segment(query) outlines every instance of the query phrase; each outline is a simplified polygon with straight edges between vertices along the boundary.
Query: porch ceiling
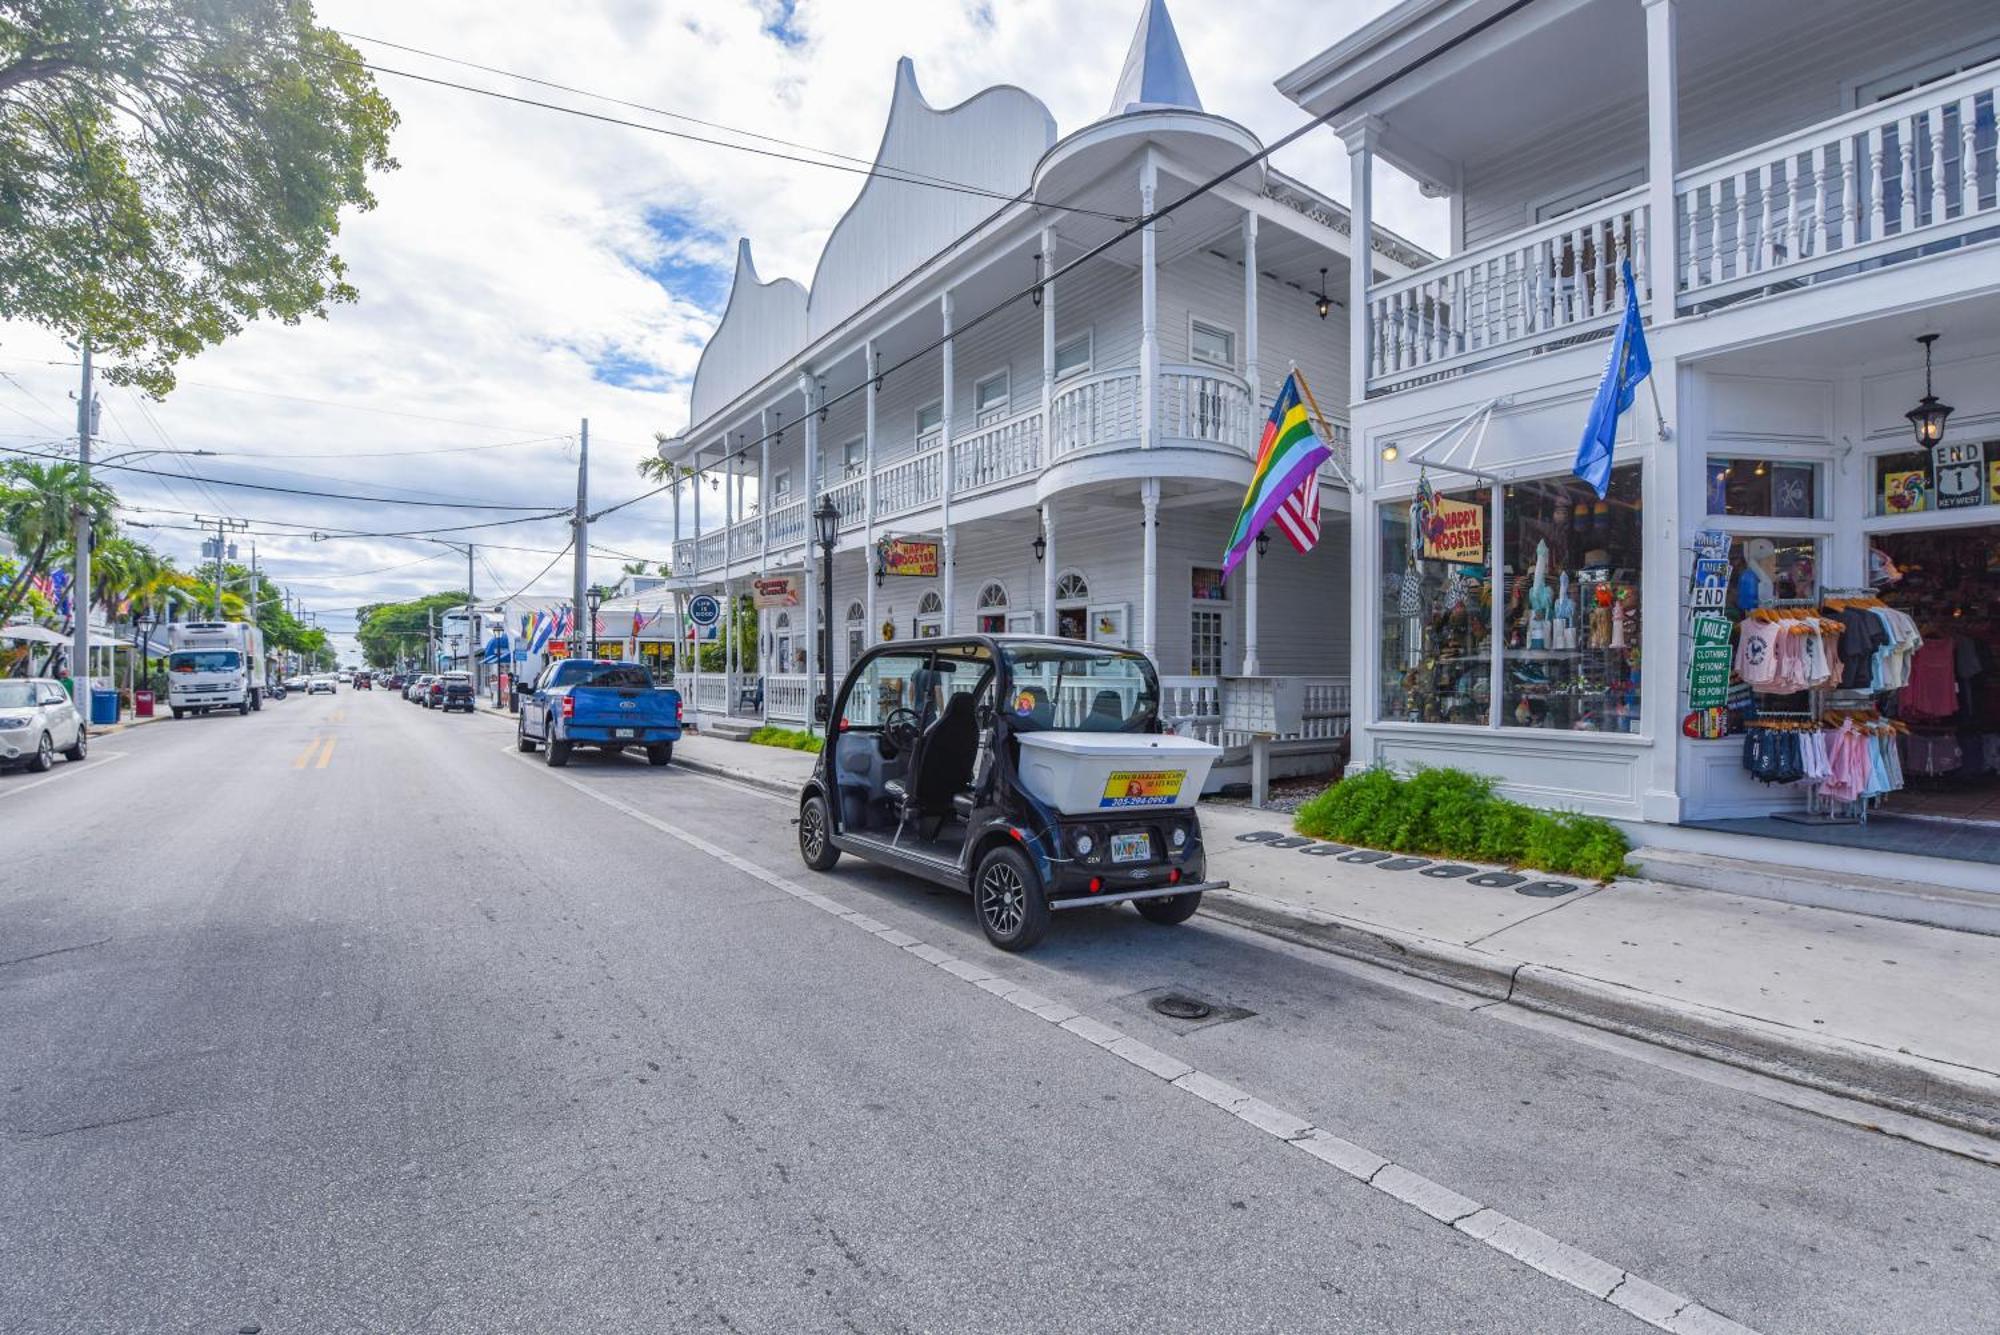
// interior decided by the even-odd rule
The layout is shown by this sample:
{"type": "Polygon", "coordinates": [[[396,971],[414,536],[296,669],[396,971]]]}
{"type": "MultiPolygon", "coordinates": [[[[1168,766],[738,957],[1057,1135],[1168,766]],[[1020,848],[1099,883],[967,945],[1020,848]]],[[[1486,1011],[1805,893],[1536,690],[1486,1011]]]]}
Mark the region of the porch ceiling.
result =
{"type": "MultiPolygon", "coordinates": [[[[1922,333],[1940,334],[1935,350],[1938,366],[1944,368],[1968,348],[1991,349],[2000,338],[2000,294],[1987,293],[1942,305],[1887,313],[1703,358],[1701,363],[1716,370],[1781,374],[1810,373],[1837,376],[1900,368],[1920,368],[1923,362],[1922,348],[1914,341],[1922,333]]],[[[1940,378],[1938,396],[1951,401],[1947,380],[1940,378]]]]}

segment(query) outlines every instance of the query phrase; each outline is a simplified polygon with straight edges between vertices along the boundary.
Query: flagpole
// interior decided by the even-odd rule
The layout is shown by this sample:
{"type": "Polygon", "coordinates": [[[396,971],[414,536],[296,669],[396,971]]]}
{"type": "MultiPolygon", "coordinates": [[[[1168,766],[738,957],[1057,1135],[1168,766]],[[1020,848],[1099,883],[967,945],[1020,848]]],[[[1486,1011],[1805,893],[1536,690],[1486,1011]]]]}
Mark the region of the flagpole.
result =
{"type": "Polygon", "coordinates": [[[1673,439],[1672,431],[1664,417],[1654,375],[1649,372],[1645,379],[1655,407],[1658,432],[1660,441],[1669,441],[1673,439]]]}
{"type": "Polygon", "coordinates": [[[1317,403],[1306,378],[1295,362],[1290,362],[1288,371],[1296,380],[1315,417],[1319,422],[1329,454],[1329,459],[1351,493],[1358,490],[1347,469],[1343,467],[1334,451],[1334,432],[1317,403]]]}

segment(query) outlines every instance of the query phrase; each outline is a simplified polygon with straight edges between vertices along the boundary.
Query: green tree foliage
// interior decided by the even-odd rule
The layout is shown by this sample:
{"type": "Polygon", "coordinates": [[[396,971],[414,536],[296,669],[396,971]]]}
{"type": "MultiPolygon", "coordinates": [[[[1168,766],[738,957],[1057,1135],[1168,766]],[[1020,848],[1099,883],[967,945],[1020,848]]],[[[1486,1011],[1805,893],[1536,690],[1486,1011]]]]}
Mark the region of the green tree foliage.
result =
{"type": "Polygon", "coordinates": [[[0,623],[6,622],[21,604],[31,579],[38,573],[45,573],[70,546],[75,512],[88,511],[94,524],[109,532],[116,495],[101,483],[87,478],[75,462],[49,462],[17,458],[0,464],[0,527],[22,556],[21,564],[11,580],[0,588],[0,623]]]}
{"type": "Polygon", "coordinates": [[[432,613],[441,625],[445,613],[463,610],[468,596],[462,591],[435,593],[404,602],[368,605],[359,609],[357,637],[367,663],[375,668],[388,668],[423,654],[432,613]]]}
{"type": "Polygon", "coordinates": [[[372,208],[367,174],[393,169],[388,139],[397,117],[352,48],[315,21],[306,0],[12,0],[0,6],[0,319],[20,319],[90,342],[107,356],[107,378],[161,396],[172,387],[174,364],[265,316],[293,324],[357,295],[333,246],[343,207],[372,208]]]}

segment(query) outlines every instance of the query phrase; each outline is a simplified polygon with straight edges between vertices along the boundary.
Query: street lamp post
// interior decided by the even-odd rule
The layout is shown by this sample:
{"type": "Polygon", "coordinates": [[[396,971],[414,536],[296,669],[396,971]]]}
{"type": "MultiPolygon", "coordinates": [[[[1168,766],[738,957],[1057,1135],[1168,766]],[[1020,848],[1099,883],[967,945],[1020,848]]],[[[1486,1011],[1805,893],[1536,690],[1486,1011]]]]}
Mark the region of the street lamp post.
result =
{"type": "Polygon", "coordinates": [[[587,590],[586,599],[590,623],[588,633],[589,658],[593,660],[597,657],[598,646],[597,635],[597,620],[603,597],[603,590],[596,586],[592,586],[587,590]]]}
{"type": "Polygon", "coordinates": [[[815,534],[820,551],[821,589],[820,657],[823,668],[823,713],[816,708],[815,713],[819,720],[830,725],[834,690],[832,610],[833,592],[832,556],[837,539],[840,515],[830,495],[823,495],[820,503],[813,513],[815,534]]]}

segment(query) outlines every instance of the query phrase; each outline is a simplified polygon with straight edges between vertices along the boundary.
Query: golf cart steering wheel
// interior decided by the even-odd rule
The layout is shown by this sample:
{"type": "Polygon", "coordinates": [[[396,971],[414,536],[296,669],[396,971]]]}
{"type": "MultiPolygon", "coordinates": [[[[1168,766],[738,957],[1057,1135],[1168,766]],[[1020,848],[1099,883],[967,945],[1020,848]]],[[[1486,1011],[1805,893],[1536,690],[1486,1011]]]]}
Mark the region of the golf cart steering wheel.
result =
{"type": "Polygon", "coordinates": [[[898,753],[907,751],[915,745],[921,729],[921,720],[916,712],[908,708],[899,707],[891,710],[884,719],[881,734],[882,738],[898,753]]]}

